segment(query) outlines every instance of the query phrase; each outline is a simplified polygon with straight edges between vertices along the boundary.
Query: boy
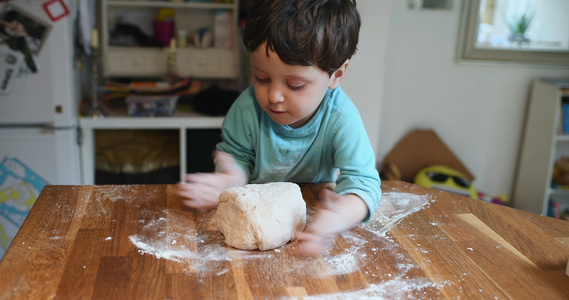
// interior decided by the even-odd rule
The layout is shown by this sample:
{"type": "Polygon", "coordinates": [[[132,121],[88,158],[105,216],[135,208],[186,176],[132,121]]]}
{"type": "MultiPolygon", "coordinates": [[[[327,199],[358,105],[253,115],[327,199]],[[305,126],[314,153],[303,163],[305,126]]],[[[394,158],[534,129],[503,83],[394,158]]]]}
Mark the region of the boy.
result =
{"type": "Polygon", "coordinates": [[[187,174],[185,183],[179,183],[179,194],[185,198],[184,204],[197,209],[217,207],[219,193],[225,188],[247,184],[283,181],[296,182],[336,182],[335,192],[324,190],[320,196],[321,207],[299,238],[301,254],[318,254],[327,249],[335,234],[369,218],[376,208],[381,196],[379,175],[375,167],[375,156],[358,111],[340,86],[351,57],[355,53],[359,35],[360,19],[354,0],[260,0],[254,2],[249,11],[243,39],[250,56],[253,85],[242,93],[229,110],[222,127],[222,140],[214,154],[216,173],[187,174]]]}

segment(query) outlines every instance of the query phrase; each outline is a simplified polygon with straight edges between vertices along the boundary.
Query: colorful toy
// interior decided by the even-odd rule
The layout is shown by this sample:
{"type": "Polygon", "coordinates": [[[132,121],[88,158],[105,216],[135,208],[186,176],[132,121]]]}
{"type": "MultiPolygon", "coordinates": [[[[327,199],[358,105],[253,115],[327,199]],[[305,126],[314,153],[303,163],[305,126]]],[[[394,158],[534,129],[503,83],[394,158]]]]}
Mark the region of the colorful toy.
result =
{"type": "Polygon", "coordinates": [[[486,202],[502,205],[508,205],[508,198],[506,195],[502,194],[495,196],[491,196],[486,194],[486,193],[479,191],[478,192],[478,199],[482,200],[486,202]]]}
{"type": "Polygon", "coordinates": [[[415,175],[414,183],[426,187],[433,188],[457,194],[469,197],[474,199],[478,199],[477,192],[472,183],[467,179],[465,175],[454,169],[443,165],[433,165],[422,169],[415,175]]]}

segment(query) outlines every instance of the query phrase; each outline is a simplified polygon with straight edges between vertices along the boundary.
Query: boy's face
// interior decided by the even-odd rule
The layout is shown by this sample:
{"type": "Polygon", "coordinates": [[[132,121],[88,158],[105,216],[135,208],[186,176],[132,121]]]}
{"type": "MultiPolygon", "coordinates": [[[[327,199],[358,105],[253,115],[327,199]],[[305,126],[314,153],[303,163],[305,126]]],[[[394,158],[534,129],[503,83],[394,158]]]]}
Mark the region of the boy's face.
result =
{"type": "Polygon", "coordinates": [[[264,45],[256,51],[250,53],[252,72],[254,83],[255,95],[260,106],[271,118],[275,122],[282,125],[288,125],[294,128],[299,128],[308,122],[316,111],[328,89],[337,87],[342,79],[347,63],[330,77],[327,72],[315,66],[308,66],[290,65],[283,63],[275,52],[269,50],[269,56],[266,55],[266,49],[264,45]]]}

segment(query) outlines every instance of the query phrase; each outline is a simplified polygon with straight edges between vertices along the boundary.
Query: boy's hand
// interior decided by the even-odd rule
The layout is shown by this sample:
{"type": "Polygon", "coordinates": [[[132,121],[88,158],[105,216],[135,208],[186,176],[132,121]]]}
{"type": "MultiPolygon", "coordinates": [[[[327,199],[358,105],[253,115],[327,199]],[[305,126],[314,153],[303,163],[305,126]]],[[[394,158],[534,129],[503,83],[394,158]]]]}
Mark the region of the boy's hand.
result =
{"type": "Polygon", "coordinates": [[[179,195],[185,198],[183,204],[190,207],[202,210],[216,207],[218,204],[218,199],[220,194],[224,189],[235,186],[240,186],[246,184],[248,180],[244,172],[238,168],[234,159],[230,154],[216,150],[214,153],[214,161],[217,171],[213,173],[201,173],[187,174],[185,179],[187,183],[179,183],[177,186],[179,195]]]}
{"type": "Polygon", "coordinates": [[[317,210],[315,217],[307,226],[304,232],[299,236],[300,246],[299,250],[300,254],[311,256],[320,254],[331,247],[335,239],[335,234],[346,230],[365,219],[368,213],[368,208],[364,201],[355,194],[341,195],[324,188],[320,194],[319,202],[320,206],[317,210]]]}

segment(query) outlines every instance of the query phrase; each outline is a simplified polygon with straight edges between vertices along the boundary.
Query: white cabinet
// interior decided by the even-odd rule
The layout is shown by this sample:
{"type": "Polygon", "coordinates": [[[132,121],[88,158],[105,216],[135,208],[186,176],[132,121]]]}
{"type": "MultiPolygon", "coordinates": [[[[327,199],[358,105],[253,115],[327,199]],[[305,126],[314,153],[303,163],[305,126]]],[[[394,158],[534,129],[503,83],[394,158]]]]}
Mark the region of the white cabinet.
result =
{"type": "Polygon", "coordinates": [[[569,207],[569,191],[552,188],[552,175],[555,161],[564,156],[569,156],[569,135],[560,133],[562,118],[562,100],[569,97],[569,79],[563,80],[537,80],[533,82],[532,87],[528,113],[525,128],[513,198],[514,207],[540,214],[547,215],[549,201],[552,196],[561,203],[562,207],[569,207]]]}
{"type": "Polygon", "coordinates": [[[180,172],[180,180],[183,180],[183,176],[189,172],[193,172],[191,159],[207,160],[208,161],[212,160],[211,153],[215,144],[208,145],[204,150],[204,141],[203,137],[194,133],[206,130],[220,130],[223,121],[223,117],[213,117],[194,114],[178,114],[172,117],[157,117],[153,118],[145,117],[113,117],[95,120],[88,118],[80,118],[80,126],[83,137],[82,150],[82,170],[83,184],[95,184],[95,168],[96,164],[95,157],[95,136],[97,130],[123,129],[128,130],[143,130],[147,129],[158,130],[177,130],[179,134],[180,172]],[[196,150],[202,150],[199,157],[189,157],[196,154],[196,150]]]}
{"type": "Polygon", "coordinates": [[[171,50],[168,46],[160,47],[120,46],[110,44],[111,38],[110,34],[118,22],[138,22],[142,29],[146,28],[147,35],[151,35],[153,18],[158,15],[160,9],[172,9],[175,13],[175,23],[174,38],[178,30],[184,30],[189,38],[188,47],[176,48],[176,72],[181,76],[188,76],[202,78],[237,79],[239,68],[239,32],[237,27],[238,9],[238,0],[228,1],[231,3],[212,3],[169,1],[133,1],[103,0],[101,4],[101,29],[103,73],[103,77],[138,77],[163,76],[167,73],[168,61],[171,50]],[[204,46],[192,44],[194,34],[204,28],[208,28],[211,42],[204,46]],[[219,42],[222,37],[224,41],[219,42]]]}

